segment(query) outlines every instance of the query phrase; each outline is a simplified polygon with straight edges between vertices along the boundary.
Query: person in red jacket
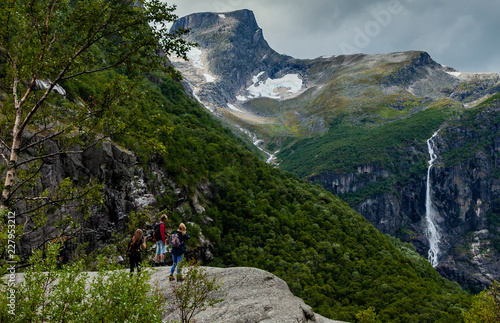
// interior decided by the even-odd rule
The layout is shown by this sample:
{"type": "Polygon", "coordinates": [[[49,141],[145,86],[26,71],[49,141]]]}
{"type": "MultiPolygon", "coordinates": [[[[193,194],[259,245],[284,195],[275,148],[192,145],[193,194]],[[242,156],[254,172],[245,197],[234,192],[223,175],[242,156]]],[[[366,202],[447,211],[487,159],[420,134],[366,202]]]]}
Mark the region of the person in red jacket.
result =
{"type": "Polygon", "coordinates": [[[156,248],[155,262],[155,266],[165,266],[164,258],[166,241],[167,235],[166,229],[166,224],[168,220],[167,215],[163,213],[160,219],[160,229],[161,239],[156,242],[157,247],[156,248]]]}

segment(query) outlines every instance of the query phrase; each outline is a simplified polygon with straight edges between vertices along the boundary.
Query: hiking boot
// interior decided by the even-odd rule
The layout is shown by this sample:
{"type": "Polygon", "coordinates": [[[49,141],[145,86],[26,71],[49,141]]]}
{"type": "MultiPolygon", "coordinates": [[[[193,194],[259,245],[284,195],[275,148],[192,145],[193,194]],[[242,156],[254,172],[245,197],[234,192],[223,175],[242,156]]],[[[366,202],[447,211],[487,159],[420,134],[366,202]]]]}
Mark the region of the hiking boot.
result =
{"type": "Polygon", "coordinates": [[[183,281],[184,279],[184,277],[180,275],[177,276],[177,281],[183,281]]]}
{"type": "Polygon", "coordinates": [[[160,264],[156,262],[155,262],[154,266],[156,267],[160,266],[160,264]]]}
{"type": "Polygon", "coordinates": [[[173,275],[170,275],[169,277],[169,281],[174,281],[175,279],[173,275]]]}

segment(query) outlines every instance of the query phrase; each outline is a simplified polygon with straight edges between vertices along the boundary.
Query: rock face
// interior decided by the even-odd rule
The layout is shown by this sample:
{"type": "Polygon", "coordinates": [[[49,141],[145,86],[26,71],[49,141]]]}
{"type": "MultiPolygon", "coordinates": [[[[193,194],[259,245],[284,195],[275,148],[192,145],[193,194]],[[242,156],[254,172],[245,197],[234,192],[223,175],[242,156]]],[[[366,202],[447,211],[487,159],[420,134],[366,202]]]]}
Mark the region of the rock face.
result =
{"type": "MultiPolygon", "coordinates": [[[[500,197],[499,157],[500,145],[500,101],[475,113],[471,112],[466,120],[467,113],[460,118],[443,127],[434,140],[437,158],[430,174],[432,203],[437,213],[437,225],[440,236],[437,270],[444,276],[459,283],[462,287],[474,291],[481,290],[500,277],[499,231],[500,197]]],[[[429,246],[426,230],[426,173],[419,178],[414,178],[405,186],[395,188],[393,192],[374,195],[354,205],[354,209],[364,216],[381,231],[398,237],[403,240],[412,242],[422,256],[427,257],[429,246]]],[[[365,167],[369,174],[359,173],[327,175],[323,174],[310,179],[324,184],[332,184],[339,195],[362,189],[365,181],[376,181],[382,178],[382,171],[365,167]]]]}
{"type": "MultiPolygon", "coordinates": [[[[321,323],[331,323],[340,322],[325,318],[313,312],[310,306],[306,305],[301,299],[293,295],[284,281],[268,272],[259,269],[242,267],[234,268],[221,268],[203,267],[210,277],[216,276],[223,284],[220,292],[224,300],[213,308],[209,308],[195,316],[196,322],[214,322],[255,323],[259,322],[266,323],[280,323],[297,322],[310,323],[314,322],[321,323]]],[[[151,282],[156,285],[165,296],[166,300],[164,320],[179,320],[179,315],[173,306],[172,284],[179,284],[175,282],[168,282],[169,268],[161,268],[153,273],[151,282]]]]}
{"type": "Polygon", "coordinates": [[[206,107],[220,115],[225,111],[238,111],[227,106],[240,106],[239,102],[246,101],[247,89],[253,84],[264,82],[268,79],[278,79],[288,74],[303,74],[305,65],[298,60],[288,56],[279,54],[270,47],[264,38],[262,31],[257,24],[253,13],[249,10],[242,10],[224,14],[210,13],[201,13],[180,18],[172,27],[172,31],[178,28],[185,28],[200,31],[187,37],[199,45],[188,53],[189,64],[180,59],[172,59],[175,65],[189,75],[185,81],[194,94],[206,107]]]}
{"type": "MultiPolygon", "coordinates": [[[[45,189],[57,186],[64,179],[69,177],[76,183],[86,183],[90,178],[97,179],[103,186],[103,199],[105,203],[102,207],[93,211],[91,217],[84,219],[77,210],[72,210],[76,221],[81,229],[76,237],[75,246],[84,243],[88,243],[88,251],[98,249],[106,245],[113,233],[123,231],[126,218],[132,211],[136,212],[149,207],[156,208],[160,207],[157,202],[155,196],[159,196],[167,192],[176,197],[175,208],[181,213],[188,208],[192,214],[203,213],[203,208],[198,202],[198,195],[207,194],[207,189],[203,183],[199,184],[198,190],[189,199],[186,192],[177,186],[175,182],[171,180],[162,168],[163,161],[159,158],[153,158],[145,165],[140,165],[135,154],[109,141],[105,141],[101,144],[90,148],[80,153],[63,155],[47,160],[40,173],[40,179],[33,194],[41,194],[45,189]]],[[[62,219],[63,210],[50,217],[45,225],[34,232],[22,237],[17,250],[22,259],[28,259],[32,249],[38,248],[46,241],[64,235],[71,236],[74,228],[57,225],[62,219]]],[[[56,142],[48,141],[46,145],[47,153],[58,151],[56,142]]],[[[201,259],[210,259],[210,248],[205,246],[198,251],[208,253],[199,255],[201,259]]],[[[32,223],[23,216],[16,219],[21,223],[27,223],[25,231],[30,232],[32,223]]],[[[24,211],[21,207],[17,213],[24,211]]],[[[30,152],[35,156],[37,151],[30,152]]]]}
{"type": "Polygon", "coordinates": [[[437,269],[445,276],[469,288],[486,285],[493,280],[498,280],[500,276],[500,258],[498,241],[500,205],[500,148],[498,144],[500,140],[500,103],[498,99],[487,108],[465,116],[454,124],[444,128],[437,138],[436,143],[439,153],[438,163],[432,174],[434,203],[439,213],[439,223],[443,237],[441,247],[443,256],[437,269]],[[459,154],[459,162],[453,162],[453,158],[459,154]]]}

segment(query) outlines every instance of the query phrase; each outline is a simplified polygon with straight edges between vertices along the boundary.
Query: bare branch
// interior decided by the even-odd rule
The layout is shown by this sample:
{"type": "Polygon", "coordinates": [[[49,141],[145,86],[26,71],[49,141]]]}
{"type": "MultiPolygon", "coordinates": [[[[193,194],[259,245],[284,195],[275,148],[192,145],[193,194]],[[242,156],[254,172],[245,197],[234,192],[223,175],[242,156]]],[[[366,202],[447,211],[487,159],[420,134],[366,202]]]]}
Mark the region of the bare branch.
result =
{"type": "Polygon", "coordinates": [[[50,199],[47,197],[26,197],[24,198],[23,199],[23,200],[30,201],[46,200],[50,199]]]}
{"type": "Polygon", "coordinates": [[[34,171],[32,175],[28,178],[16,184],[16,185],[11,191],[9,195],[9,200],[10,198],[10,197],[14,196],[15,192],[19,189],[26,183],[30,181],[37,176],[40,172],[43,166],[43,164],[35,171],[34,171]]]}
{"type": "Polygon", "coordinates": [[[9,162],[9,161],[6,156],[2,153],[1,155],[0,153],[0,155],[7,165],[9,162]]]}
{"type": "MultiPolygon", "coordinates": [[[[30,148],[38,145],[44,142],[60,135],[65,132],[66,127],[65,129],[58,132],[50,135],[38,140],[37,141],[26,146],[25,147],[21,146],[20,149],[22,151],[26,150],[30,148]]],[[[30,138],[30,139],[36,136],[36,134],[30,138]]]]}
{"type": "MultiPolygon", "coordinates": [[[[15,214],[19,216],[32,213],[50,205],[58,205],[72,201],[78,200],[87,195],[89,195],[87,194],[95,188],[92,187],[88,189],[83,191],[82,193],[72,197],[55,200],[53,200],[47,199],[47,202],[39,205],[31,209],[21,213],[15,214]]],[[[23,199],[15,199],[18,200],[28,200],[25,198],[21,198],[23,199]]]]}
{"type": "Polygon", "coordinates": [[[129,54],[125,59],[118,62],[114,64],[110,65],[97,69],[88,71],[84,71],[70,75],[70,76],[63,77],[59,80],[65,80],[69,79],[85,74],[90,74],[99,72],[114,68],[123,63],[126,59],[126,58],[131,57],[129,56],[133,54],[129,54]]]}
{"type": "Polygon", "coordinates": [[[10,148],[0,137],[0,144],[1,144],[7,149],[10,151],[11,150],[11,146],[10,148]]]}
{"type": "Polygon", "coordinates": [[[37,157],[34,157],[18,163],[16,165],[17,167],[24,164],[30,163],[37,160],[42,160],[48,158],[57,156],[65,154],[78,154],[83,152],[83,150],[81,151],[61,151],[37,157]]]}

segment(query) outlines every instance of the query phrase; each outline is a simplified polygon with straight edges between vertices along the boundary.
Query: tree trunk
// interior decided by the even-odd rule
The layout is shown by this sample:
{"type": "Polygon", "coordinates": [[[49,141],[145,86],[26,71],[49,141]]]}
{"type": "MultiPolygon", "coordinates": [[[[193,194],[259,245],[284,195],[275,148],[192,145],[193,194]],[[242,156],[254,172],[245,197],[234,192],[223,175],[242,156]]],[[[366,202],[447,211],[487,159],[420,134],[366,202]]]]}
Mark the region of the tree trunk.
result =
{"type": "Polygon", "coordinates": [[[1,209],[5,209],[8,208],[15,176],[19,154],[19,150],[21,142],[22,134],[22,129],[20,128],[21,122],[21,107],[16,107],[17,111],[16,118],[13,130],[13,139],[9,161],[7,167],[5,180],[4,187],[2,192],[1,205],[1,209]]]}

